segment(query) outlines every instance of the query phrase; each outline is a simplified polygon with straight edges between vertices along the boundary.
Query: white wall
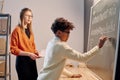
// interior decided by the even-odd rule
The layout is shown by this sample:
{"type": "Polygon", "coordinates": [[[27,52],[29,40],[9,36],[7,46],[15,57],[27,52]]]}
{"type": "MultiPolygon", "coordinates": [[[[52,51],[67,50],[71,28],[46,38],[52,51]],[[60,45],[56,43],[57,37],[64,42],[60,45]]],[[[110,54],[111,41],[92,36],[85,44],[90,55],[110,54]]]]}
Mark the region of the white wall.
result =
{"type": "MultiPolygon", "coordinates": [[[[69,44],[74,48],[77,50],[82,52],[83,50],[83,41],[84,43],[83,37],[83,33],[84,29],[83,25],[84,17],[84,0],[5,0],[3,11],[4,13],[8,13],[11,14],[12,18],[11,28],[12,31],[18,23],[19,21],[19,14],[21,9],[25,7],[31,8],[33,12],[33,30],[35,37],[35,41],[37,49],[40,51],[45,49],[47,44],[50,39],[54,36],[50,29],[52,22],[58,17],[64,17],[70,21],[74,24],[76,28],[71,32],[70,37],[68,43],[69,44]]],[[[15,71],[15,56],[12,55],[11,61],[12,71],[12,80],[17,80],[17,76],[15,71]]],[[[43,63],[43,59],[39,59],[37,60],[38,72],[39,72],[41,68],[43,63]]]]}

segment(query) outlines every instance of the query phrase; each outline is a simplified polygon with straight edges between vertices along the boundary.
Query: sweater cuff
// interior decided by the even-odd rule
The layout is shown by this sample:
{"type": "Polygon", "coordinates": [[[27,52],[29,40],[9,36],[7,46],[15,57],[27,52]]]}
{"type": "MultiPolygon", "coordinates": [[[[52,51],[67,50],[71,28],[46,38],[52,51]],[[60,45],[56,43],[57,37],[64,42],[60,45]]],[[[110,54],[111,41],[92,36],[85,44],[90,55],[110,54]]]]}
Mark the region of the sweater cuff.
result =
{"type": "Polygon", "coordinates": [[[62,74],[68,77],[72,77],[73,75],[73,73],[64,68],[62,74]]]}

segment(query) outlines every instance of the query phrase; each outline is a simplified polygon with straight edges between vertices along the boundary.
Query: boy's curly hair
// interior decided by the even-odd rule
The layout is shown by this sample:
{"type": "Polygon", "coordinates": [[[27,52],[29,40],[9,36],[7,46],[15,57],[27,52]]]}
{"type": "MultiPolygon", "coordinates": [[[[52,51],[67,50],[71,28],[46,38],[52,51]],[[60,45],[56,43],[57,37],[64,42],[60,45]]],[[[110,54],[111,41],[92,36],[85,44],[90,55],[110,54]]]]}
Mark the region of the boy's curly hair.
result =
{"type": "Polygon", "coordinates": [[[54,22],[51,27],[51,29],[55,34],[58,30],[63,31],[64,31],[68,29],[73,30],[74,27],[72,23],[65,19],[61,17],[62,18],[57,18],[54,22]]]}

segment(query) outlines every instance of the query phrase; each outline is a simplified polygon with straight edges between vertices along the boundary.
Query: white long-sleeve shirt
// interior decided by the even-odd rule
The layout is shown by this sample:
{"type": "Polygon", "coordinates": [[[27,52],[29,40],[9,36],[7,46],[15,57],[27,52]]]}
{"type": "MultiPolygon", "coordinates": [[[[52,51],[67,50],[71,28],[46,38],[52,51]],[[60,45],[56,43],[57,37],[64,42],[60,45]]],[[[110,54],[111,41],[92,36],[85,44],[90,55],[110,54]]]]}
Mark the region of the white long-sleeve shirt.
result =
{"type": "MultiPolygon", "coordinates": [[[[70,59],[75,60],[81,62],[87,61],[87,60],[93,56],[99,51],[99,47],[97,46],[96,46],[92,49],[89,51],[85,53],[81,53],[73,49],[66,44],[66,42],[63,42],[57,37],[53,38],[48,44],[46,49],[46,53],[44,61],[44,63],[43,67],[38,76],[38,79],[36,80],[58,80],[63,70],[66,60],[66,59],[70,59]]],[[[72,76],[72,73],[67,72],[69,76],[72,76]]]]}

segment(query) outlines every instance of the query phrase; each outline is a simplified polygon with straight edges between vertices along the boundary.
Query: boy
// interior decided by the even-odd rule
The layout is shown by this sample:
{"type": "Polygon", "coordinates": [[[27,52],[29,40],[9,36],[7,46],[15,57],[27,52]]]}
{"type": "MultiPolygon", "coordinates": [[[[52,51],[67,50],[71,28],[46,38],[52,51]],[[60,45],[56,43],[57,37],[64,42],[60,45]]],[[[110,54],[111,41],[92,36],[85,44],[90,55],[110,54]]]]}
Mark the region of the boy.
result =
{"type": "Polygon", "coordinates": [[[74,27],[72,23],[67,20],[63,18],[57,18],[53,24],[52,25],[51,29],[55,35],[55,36],[48,44],[46,50],[46,55],[44,60],[44,64],[42,69],[38,76],[37,80],[58,80],[62,72],[68,76],[69,77],[74,78],[78,78],[82,76],[79,74],[74,74],[70,72],[65,69],[64,68],[65,63],[67,58],[70,59],[75,60],[80,62],[81,61],[85,61],[92,57],[93,56],[98,52],[100,48],[102,48],[104,44],[107,39],[108,38],[104,36],[100,37],[100,39],[99,44],[92,49],[86,53],[83,54],[73,49],[68,45],[66,43],[67,39],[68,40],[70,32],[71,29],[72,31],[74,27]]]}

